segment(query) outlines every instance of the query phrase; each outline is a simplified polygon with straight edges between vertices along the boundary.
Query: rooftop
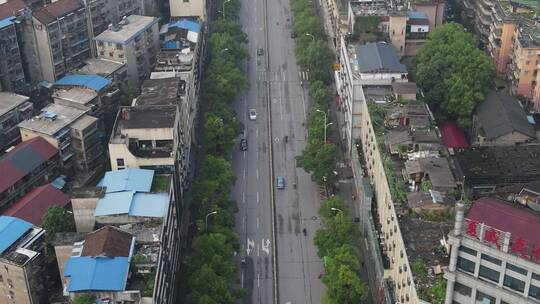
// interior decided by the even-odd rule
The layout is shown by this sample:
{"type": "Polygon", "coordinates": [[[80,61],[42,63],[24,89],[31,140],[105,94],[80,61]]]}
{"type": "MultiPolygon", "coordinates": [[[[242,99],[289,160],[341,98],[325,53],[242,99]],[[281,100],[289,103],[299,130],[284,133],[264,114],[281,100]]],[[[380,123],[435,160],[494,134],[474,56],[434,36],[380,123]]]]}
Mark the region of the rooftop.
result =
{"type": "Polygon", "coordinates": [[[428,157],[430,158],[422,158],[415,160],[410,160],[406,161],[405,166],[407,174],[411,174],[422,173],[427,177],[432,184],[435,190],[449,188],[453,188],[456,186],[456,182],[452,173],[449,166],[448,160],[445,158],[428,157]]]}
{"type": "Polygon", "coordinates": [[[439,127],[443,144],[447,148],[466,148],[470,146],[466,138],[465,134],[463,130],[459,128],[455,122],[443,122],[439,127]]]}
{"type": "Polygon", "coordinates": [[[3,192],[20,180],[26,175],[31,172],[58,153],[58,150],[41,137],[36,137],[34,138],[19,144],[12,150],[4,155],[0,159],[0,172],[2,172],[2,178],[0,178],[0,193],[3,192]]]}
{"type": "Polygon", "coordinates": [[[37,19],[44,24],[48,24],[53,22],[60,18],[80,9],[83,8],[82,2],[78,0],[59,0],[49,4],[37,9],[33,12],[33,16],[37,19]]]}
{"type": "Polygon", "coordinates": [[[151,106],[122,107],[119,112],[115,127],[113,131],[115,136],[119,136],[122,134],[122,130],[133,129],[170,129],[174,127],[176,112],[176,106],[168,106],[154,105],[151,106]]]}
{"type": "Polygon", "coordinates": [[[0,92],[0,116],[1,116],[11,111],[20,105],[29,100],[29,97],[9,92],[0,92]]]}
{"type": "Polygon", "coordinates": [[[96,41],[100,41],[116,43],[121,44],[126,44],[130,42],[146,30],[151,27],[158,22],[158,18],[145,16],[135,15],[131,15],[126,18],[127,22],[125,22],[103,32],[96,37],[95,38],[96,41]]]}
{"type": "Polygon", "coordinates": [[[50,184],[47,184],[42,186],[35,188],[3,212],[3,215],[15,217],[31,223],[36,226],[41,226],[43,217],[51,205],[58,205],[65,207],[70,201],[69,196],[65,194],[50,184]]]}
{"type": "Polygon", "coordinates": [[[192,68],[194,57],[194,52],[184,52],[176,50],[161,50],[157,56],[156,71],[173,71],[175,72],[190,71],[192,68]]]}
{"type": "Polygon", "coordinates": [[[150,192],[154,174],[154,170],[140,169],[129,168],[122,170],[110,171],[106,172],[104,178],[99,182],[97,186],[102,187],[106,187],[106,193],[118,192],[123,191],[127,191],[150,192]]]}
{"type": "Polygon", "coordinates": [[[529,123],[525,112],[518,100],[502,92],[491,92],[487,97],[485,101],[478,106],[476,111],[482,132],[488,139],[495,139],[510,133],[517,132],[521,133],[532,138],[536,138],[536,133],[533,126],[529,123]]]}
{"type": "Polygon", "coordinates": [[[125,288],[129,271],[129,257],[99,258],[95,258],[87,256],[71,257],[66,261],[64,272],[64,277],[70,278],[67,287],[67,292],[96,291],[123,291],[125,288]]]}
{"type": "Polygon", "coordinates": [[[99,92],[101,91],[111,84],[110,80],[98,75],[69,74],[63,77],[55,82],[55,86],[74,86],[83,87],[99,92]]]}
{"type": "Polygon", "coordinates": [[[73,243],[83,241],[87,233],[85,232],[59,232],[61,233],[56,233],[54,237],[53,246],[60,246],[73,245],[73,243]]]}
{"type": "Polygon", "coordinates": [[[141,89],[141,93],[139,97],[137,97],[136,105],[177,105],[179,100],[179,96],[185,94],[185,88],[186,84],[185,81],[181,81],[177,78],[163,78],[161,79],[148,79],[143,82],[141,89]]]}
{"type": "Polygon", "coordinates": [[[357,47],[356,52],[357,52],[358,68],[359,72],[364,73],[408,73],[405,65],[401,64],[395,50],[392,45],[384,42],[377,42],[373,43],[368,43],[357,47]]]}
{"type": "Polygon", "coordinates": [[[0,254],[2,254],[29,231],[32,229],[33,225],[26,221],[14,217],[6,216],[0,216],[0,254]]]}
{"type": "Polygon", "coordinates": [[[55,90],[52,97],[64,100],[82,105],[86,105],[95,99],[99,95],[93,90],[84,88],[76,87],[71,87],[73,88],[55,90]]]}
{"type": "Polygon", "coordinates": [[[124,231],[118,228],[110,226],[106,226],[88,234],[85,238],[84,244],[81,256],[100,257],[129,257],[132,250],[133,242],[134,242],[133,237],[130,233],[124,231]]]}
{"type": "Polygon", "coordinates": [[[107,77],[112,74],[125,65],[124,63],[111,60],[107,59],[99,59],[91,58],[84,61],[85,65],[76,71],[80,73],[92,75],[93,74],[102,76],[107,77]]]}
{"type": "Polygon", "coordinates": [[[392,91],[396,94],[416,94],[417,92],[417,87],[416,83],[412,82],[394,82],[396,83],[392,83],[392,91]]]}
{"type": "Polygon", "coordinates": [[[26,9],[28,7],[27,6],[24,1],[20,0],[11,0],[0,4],[0,20],[2,20],[8,18],[12,16],[17,15],[17,13],[22,11],[26,9]]]}
{"type": "Polygon", "coordinates": [[[19,123],[19,127],[51,136],[55,136],[59,131],[68,126],[79,118],[84,115],[86,111],[70,107],[57,104],[51,104],[44,108],[43,108],[41,113],[37,116],[19,123]]]}
{"type": "Polygon", "coordinates": [[[123,191],[121,192],[107,193],[104,197],[99,199],[97,203],[94,215],[99,216],[119,215],[124,214],[131,216],[146,217],[165,217],[168,208],[169,200],[168,193],[143,193],[131,191],[123,191]]]}
{"type": "Polygon", "coordinates": [[[70,126],[72,129],[82,131],[92,124],[97,123],[98,119],[98,118],[88,115],[84,115],[70,126]]]}
{"type": "Polygon", "coordinates": [[[162,49],[170,50],[191,49],[196,45],[198,41],[198,37],[200,30],[200,24],[196,21],[185,19],[180,19],[180,20],[163,25],[160,30],[160,41],[162,49]]]}

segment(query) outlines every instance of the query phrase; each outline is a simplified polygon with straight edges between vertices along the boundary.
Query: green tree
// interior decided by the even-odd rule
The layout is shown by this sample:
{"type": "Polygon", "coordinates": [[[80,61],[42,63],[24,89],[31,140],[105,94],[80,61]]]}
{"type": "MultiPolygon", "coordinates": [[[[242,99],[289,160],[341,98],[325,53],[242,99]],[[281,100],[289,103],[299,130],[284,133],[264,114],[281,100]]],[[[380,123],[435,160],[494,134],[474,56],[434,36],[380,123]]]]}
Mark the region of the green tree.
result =
{"type": "Polygon", "coordinates": [[[444,120],[455,119],[462,128],[468,128],[471,124],[471,118],[476,105],[484,100],[486,93],[494,87],[495,69],[490,58],[477,47],[477,42],[473,35],[464,31],[461,25],[454,23],[446,23],[433,31],[428,40],[419,51],[415,60],[415,79],[424,92],[426,102],[432,106],[439,118],[444,120]]]}
{"type": "Polygon", "coordinates": [[[330,83],[331,77],[330,71],[334,62],[334,56],[327,43],[326,40],[318,39],[314,40],[309,37],[306,37],[302,39],[310,39],[309,43],[304,45],[298,44],[295,49],[296,61],[300,66],[308,71],[309,77],[312,80],[319,80],[326,84],[330,83]]]}
{"type": "Polygon", "coordinates": [[[340,213],[333,218],[330,218],[325,221],[326,228],[318,229],[313,240],[318,248],[318,257],[333,256],[334,252],[344,244],[351,244],[355,233],[353,224],[350,218],[340,213]]]}
{"type": "Polygon", "coordinates": [[[337,215],[339,211],[333,210],[331,209],[333,208],[341,210],[342,213],[343,211],[347,217],[348,213],[348,208],[345,201],[342,197],[338,196],[334,196],[326,199],[322,202],[320,207],[318,211],[319,215],[321,215],[323,219],[327,220],[333,218],[337,215]]]}
{"type": "Polygon", "coordinates": [[[321,109],[323,110],[329,108],[332,97],[327,86],[321,81],[317,80],[311,82],[309,88],[309,96],[310,96],[315,108],[321,109]]]}
{"type": "Polygon", "coordinates": [[[239,23],[229,19],[220,19],[214,20],[211,24],[211,31],[213,34],[222,33],[226,33],[232,36],[237,43],[244,44],[248,44],[248,37],[246,33],[242,31],[241,25],[239,23]]]}
{"type": "Polygon", "coordinates": [[[297,156],[297,165],[302,168],[307,172],[311,174],[312,180],[320,184],[332,184],[338,179],[334,173],[339,156],[338,147],[334,144],[314,143],[312,144],[308,144],[300,156],[297,156]]]}
{"type": "Polygon", "coordinates": [[[61,232],[70,232],[75,230],[75,226],[73,216],[66,209],[59,205],[53,205],[48,208],[47,212],[43,215],[42,222],[42,227],[46,230],[47,236],[47,242],[51,242],[53,239],[55,234],[61,232]]]}
{"type": "Polygon", "coordinates": [[[72,302],[74,304],[94,304],[95,302],[95,297],[91,295],[87,294],[83,294],[81,295],[77,295],[72,302]]]}
{"type": "Polygon", "coordinates": [[[204,140],[206,147],[206,151],[214,155],[222,154],[226,154],[230,152],[232,147],[234,144],[234,139],[237,134],[235,127],[225,123],[223,119],[213,114],[206,114],[204,140]]]}

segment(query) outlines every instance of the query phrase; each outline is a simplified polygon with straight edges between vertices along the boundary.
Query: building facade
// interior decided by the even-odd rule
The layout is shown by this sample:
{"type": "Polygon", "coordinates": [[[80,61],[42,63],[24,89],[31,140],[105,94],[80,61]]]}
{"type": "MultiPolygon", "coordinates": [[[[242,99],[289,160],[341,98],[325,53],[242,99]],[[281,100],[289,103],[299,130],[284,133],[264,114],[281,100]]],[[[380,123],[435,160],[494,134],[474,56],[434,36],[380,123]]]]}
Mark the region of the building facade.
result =
{"type": "Polygon", "coordinates": [[[15,24],[16,17],[12,16],[0,21],[0,90],[15,92],[22,92],[26,87],[26,80],[23,68],[22,54],[19,45],[20,33],[17,32],[21,29],[15,24]]]}
{"type": "Polygon", "coordinates": [[[20,133],[18,129],[18,123],[33,116],[33,104],[29,101],[29,97],[12,93],[4,92],[0,92],[0,154],[12,146],[17,144],[20,140],[20,133]]]}
{"type": "Polygon", "coordinates": [[[173,19],[180,17],[198,17],[203,21],[207,21],[206,12],[207,0],[169,0],[170,14],[173,19]]]}
{"type": "Polygon", "coordinates": [[[105,31],[95,37],[98,58],[113,60],[122,62],[126,64],[128,81],[129,88],[137,88],[144,79],[148,78],[155,65],[157,53],[159,52],[159,36],[158,19],[154,17],[132,15],[122,19],[117,25],[112,25],[105,31]]]}
{"type": "Polygon", "coordinates": [[[473,203],[466,216],[462,202],[457,205],[456,219],[453,231],[449,234],[449,242],[452,247],[448,271],[445,275],[447,286],[445,304],[462,303],[487,303],[491,304],[530,303],[540,303],[540,258],[536,228],[540,223],[540,214],[528,208],[491,198],[483,198],[473,203]]]}
{"type": "Polygon", "coordinates": [[[90,57],[90,42],[87,21],[87,16],[83,4],[77,0],[59,0],[46,6],[34,10],[32,14],[34,31],[38,61],[42,80],[46,80],[50,82],[54,82],[68,72],[82,64],[83,60],[90,57]]]}

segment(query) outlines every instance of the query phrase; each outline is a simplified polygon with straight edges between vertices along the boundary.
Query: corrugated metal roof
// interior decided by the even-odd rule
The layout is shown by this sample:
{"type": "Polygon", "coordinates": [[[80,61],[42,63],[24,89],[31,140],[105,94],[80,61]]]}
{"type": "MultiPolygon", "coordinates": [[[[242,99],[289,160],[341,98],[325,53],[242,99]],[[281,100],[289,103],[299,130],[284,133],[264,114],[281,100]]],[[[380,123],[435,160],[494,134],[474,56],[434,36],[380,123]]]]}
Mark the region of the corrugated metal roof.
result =
{"type": "Polygon", "coordinates": [[[424,12],[416,11],[409,11],[408,13],[408,17],[412,19],[428,19],[428,17],[424,12]]]}
{"type": "Polygon", "coordinates": [[[17,17],[11,16],[13,17],[10,17],[0,20],[0,29],[8,26],[12,24],[13,24],[13,23],[16,18],[17,17]]]}
{"type": "Polygon", "coordinates": [[[392,45],[382,42],[378,42],[374,43],[368,43],[360,46],[356,49],[359,70],[363,73],[407,73],[406,67],[400,63],[399,59],[392,45]]]}
{"type": "Polygon", "coordinates": [[[98,184],[98,186],[107,187],[106,191],[107,193],[123,191],[127,191],[150,192],[153,178],[154,172],[153,170],[130,168],[128,169],[113,171],[106,172],[105,176],[98,184]]]}
{"type": "Polygon", "coordinates": [[[65,76],[57,81],[54,85],[67,86],[80,86],[88,88],[99,92],[111,84],[111,81],[108,79],[98,75],[77,75],[71,74],[65,76]]]}
{"type": "Polygon", "coordinates": [[[9,207],[3,214],[9,216],[13,216],[29,222],[36,226],[41,226],[43,216],[51,205],[59,205],[64,207],[68,204],[70,200],[68,196],[50,184],[48,184],[43,186],[35,188],[14,204],[9,207]]]}
{"type": "Polygon", "coordinates": [[[133,216],[156,217],[165,217],[169,203],[169,197],[167,193],[136,193],[133,198],[133,199],[129,213],[129,215],[133,216]]]}
{"type": "Polygon", "coordinates": [[[8,216],[0,216],[0,254],[10,247],[27,232],[34,226],[30,223],[21,219],[16,218],[8,216]]]}
{"type": "Polygon", "coordinates": [[[121,214],[129,214],[130,209],[135,192],[131,191],[120,191],[122,192],[107,193],[104,197],[99,199],[95,211],[95,216],[101,216],[121,214]]]}
{"type": "Polygon", "coordinates": [[[66,262],[64,272],[64,276],[70,278],[67,288],[67,292],[94,291],[121,291],[125,290],[129,267],[129,257],[117,257],[113,258],[101,257],[96,258],[90,257],[70,257],[66,262]]]}
{"type": "Polygon", "coordinates": [[[188,30],[193,32],[198,33],[200,32],[200,24],[197,22],[185,19],[182,19],[178,21],[170,24],[169,23],[169,27],[176,27],[188,30]]]}
{"type": "Polygon", "coordinates": [[[470,146],[465,136],[465,133],[459,128],[455,122],[445,122],[440,125],[439,128],[441,135],[443,145],[447,148],[466,148],[470,146]]]}

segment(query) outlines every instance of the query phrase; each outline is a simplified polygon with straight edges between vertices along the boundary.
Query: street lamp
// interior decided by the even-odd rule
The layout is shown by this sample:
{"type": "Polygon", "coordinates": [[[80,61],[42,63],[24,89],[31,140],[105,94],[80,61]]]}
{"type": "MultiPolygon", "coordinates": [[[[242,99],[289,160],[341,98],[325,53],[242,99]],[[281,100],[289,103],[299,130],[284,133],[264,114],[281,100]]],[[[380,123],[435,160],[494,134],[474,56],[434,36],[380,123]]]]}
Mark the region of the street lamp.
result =
{"type": "Polygon", "coordinates": [[[223,13],[223,17],[225,20],[225,4],[231,1],[232,0],[227,0],[223,2],[223,11],[222,9],[223,13]]]}
{"type": "Polygon", "coordinates": [[[333,207],[331,207],[331,210],[341,212],[343,213],[343,210],[333,207]]]}
{"type": "Polygon", "coordinates": [[[333,124],[332,122],[331,122],[327,124],[327,114],[319,109],[316,109],[316,111],[322,113],[324,116],[324,126],[325,124],[324,131],[324,143],[326,143],[327,137],[327,127],[333,124]]]}
{"type": "Polygon", "coordinates": [[[223,52],[230,51],[230,49],[229,48],[225,48],[220,51],[223,52]]]}
{"type": "Polygon", "coordinates": [[[218,212],[219,211],[214,211],[212,212],[211,212],[206,215],[206,219],[205,221],[206,225],[205,227],[205,231],[207,231],[208,227],[208,217],[211,215],[217,214],[218,212]]]}
{"type": "Polygon", "coordinates": [[[304,34],[307,36],[310,36],[313,40],[314,42],[315,40],[315,39],[314,35],[313,35],[309,33],[304,34]]]}

